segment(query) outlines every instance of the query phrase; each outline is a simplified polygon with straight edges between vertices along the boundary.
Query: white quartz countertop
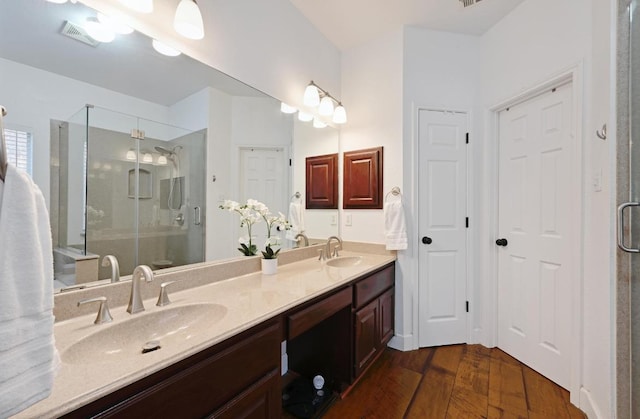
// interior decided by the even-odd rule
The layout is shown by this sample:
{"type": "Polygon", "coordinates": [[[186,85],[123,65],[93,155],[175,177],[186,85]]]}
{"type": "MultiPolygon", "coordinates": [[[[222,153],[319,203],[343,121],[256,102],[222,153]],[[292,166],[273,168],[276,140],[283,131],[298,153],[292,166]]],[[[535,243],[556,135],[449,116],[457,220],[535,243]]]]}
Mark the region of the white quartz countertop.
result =
{"type": "MultiPolygon", "coordinates": [[[[155,298],[143,301],[146,311],[133,315],[128,314],[125,307],[112,308],[113,322],[101,325],[93,325],[95,314],[78,317],[57,323],[54,328],[57,347],[62,359],[61,367],[55,379],[51,396],[17,415],[16,418],[46,418],[60,416],[190,356],[303,303],[348,283],[395,260],[395,256],[365,253],[343,252],[342,256],[362,256],[361,262],[357,266],[337,268],[328,266],[314,258],[280,266],[276,275],[263,275],[259,272],[224,280],[174,293],[168,288],[172,304],[164,307],[157,307],[155,298]],[[99,354],[79,358],[71,346],[98,333],[110,335],[107,329],[114,328],[139,316],[138,322],[144,322],[164,310],[180,311],[177,307],[200,304],[215,304],[217,308],[222,307],[222,317],[218,314],[211,324],[206,320],[186,325],[188,332],[183,339],[169,339],[159,350],[143,354],[139,352],[126,357],[99,354]]],[[[149,338],[144,330],[140,332],[140,348],[149,338]]],[[[119,338],[114,331],[114,342],[119,338]]]]}

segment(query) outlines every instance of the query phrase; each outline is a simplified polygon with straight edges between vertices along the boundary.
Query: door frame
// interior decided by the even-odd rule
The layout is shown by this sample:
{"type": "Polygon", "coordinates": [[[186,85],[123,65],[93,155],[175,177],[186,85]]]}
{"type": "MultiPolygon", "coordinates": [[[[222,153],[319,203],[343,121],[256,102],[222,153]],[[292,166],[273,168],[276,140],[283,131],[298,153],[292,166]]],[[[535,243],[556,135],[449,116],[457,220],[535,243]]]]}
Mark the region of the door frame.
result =
{"type": "MultiPolygon", "coordinates": [[[[582,357],[581,344],[583,337],[583,328],[581,317],[583,306],[582,294],[583,288],[581,279],[583,275],[584,221],[583,197],[584,193],[584,153],[582,129],[583,121],[583,63],[581,62],[574,66],[558,73],[490,107],[489,111],[487,132],[488,166],[496,168],[490,172],[488,182],[489,212],[489,226],[488,231],[495,236],[489,238],[493,243],[499,233],[499,167],[499,112],[540,95],[555,87],[571,83],[572,97],[572,112],[571,121],[574,140],[572,150],[572,167],[570,168],[571,190],[570,200],[575,203],[574,207],[578,209],[570,227],[578,241],[578,245],[572,248],[571,259],[575,267],[576,276],[572,278],[571,339],[569,354],[571,361],[570,386],[570,400],[574,405],[579,406],[582,375],[582,357]]],[[[498,342],[498,250],[496,246],[489,246],[489,270],[487,279],[489,300],[486,305],[485,314],[489,320],[486,325],[491,329],[487,335],[491,346],[496,347],[498,342]]]]}
{"type": "MultiPolygon", "coordinates": [[[[467,131],[472,138],[472,127],[473,115],[471,110],[433,106],[415,106],[413,112],[414,119],[413,127],[414,131],[413,138],[413,150],[411,195],[416,206],[415,228],[416,232],[419,225],[420,180],[418,176],[418,168],[420,164],[420,148],[419,139],[420,119],[419,115],[421,111],[461,113],[466,115],[467,131]]],[[[466,229],[465,287],[467,301],[474,293],[472,276],[474,271],[470,267],[474,266],[474,235],[476,223],[470,221],[470,227],[466,229]]],[[[421,271],[420,266],[419,251],[416,249],[416,258],[414,268],[416,273],[415,280],[416,296],[413,313],[413,331],[414,341],[412,350],[420,347],[421,318],[420,313],[420,280],[421,271]]],[[[476,218],[472,212],[474,200],[473,170],[472,148],[473,140],[466,145],[466,211],[471,220],[476,218]]],[[[474,321],[473,308],[467,315],[465,342],[470,343],[474,321]]],[[[413,237],[418,247],[417,240],[421,234],[417,234],[413,237]]]]}

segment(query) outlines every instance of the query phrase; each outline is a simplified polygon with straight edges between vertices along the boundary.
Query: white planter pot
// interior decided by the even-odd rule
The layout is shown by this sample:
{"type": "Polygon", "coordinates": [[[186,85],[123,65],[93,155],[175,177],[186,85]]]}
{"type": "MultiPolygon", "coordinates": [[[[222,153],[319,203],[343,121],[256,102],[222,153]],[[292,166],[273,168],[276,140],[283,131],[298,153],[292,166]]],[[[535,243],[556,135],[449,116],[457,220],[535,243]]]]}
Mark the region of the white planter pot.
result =
{"type": "Polygon", "coordinates": [[[261,259],[262,273],[266,275],[270,275],[275,274],[277,273],[278,261],[278,259],[263,259],[265,258],[261,259]]]}

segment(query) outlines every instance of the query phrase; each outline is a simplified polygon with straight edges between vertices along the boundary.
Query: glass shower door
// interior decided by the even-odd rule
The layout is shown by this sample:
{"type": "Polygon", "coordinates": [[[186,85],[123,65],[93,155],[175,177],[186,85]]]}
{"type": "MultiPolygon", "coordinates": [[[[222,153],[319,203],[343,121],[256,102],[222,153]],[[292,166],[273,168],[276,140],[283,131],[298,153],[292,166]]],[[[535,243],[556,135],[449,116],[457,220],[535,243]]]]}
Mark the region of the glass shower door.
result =
{"type": "Polygon", "coordinates": [[[205,131],[191,131],[170,125],[139,118],[139,129],[144,132],[145,140],[140,142],[142,155],[152,162],[142,166],[152,172],[154,196],[149,199],[139,199],[139,264],[146,264],[154,269],[190,264],[204,261],[206,187],[205,183],[206,169],[206,146],[205,131]]]}

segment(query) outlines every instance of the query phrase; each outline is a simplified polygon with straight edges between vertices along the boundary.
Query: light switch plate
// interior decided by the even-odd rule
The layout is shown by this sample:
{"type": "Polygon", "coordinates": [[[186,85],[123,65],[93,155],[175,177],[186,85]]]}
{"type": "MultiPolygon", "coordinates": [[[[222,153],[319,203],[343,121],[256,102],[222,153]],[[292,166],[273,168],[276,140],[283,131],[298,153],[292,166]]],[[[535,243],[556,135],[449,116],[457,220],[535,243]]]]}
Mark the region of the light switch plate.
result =
{"type": "Polygon", "coordinates": [[[345,214],[345,226],[352,226],[352,214],[345,214]]]}

